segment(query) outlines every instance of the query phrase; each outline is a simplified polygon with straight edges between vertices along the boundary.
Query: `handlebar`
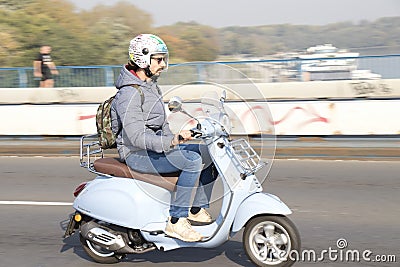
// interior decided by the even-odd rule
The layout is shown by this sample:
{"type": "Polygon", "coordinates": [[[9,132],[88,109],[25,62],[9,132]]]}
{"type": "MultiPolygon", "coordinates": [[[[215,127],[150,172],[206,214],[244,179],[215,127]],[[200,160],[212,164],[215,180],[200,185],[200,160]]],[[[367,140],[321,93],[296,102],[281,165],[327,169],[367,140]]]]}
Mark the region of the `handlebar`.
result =
{"type": "Polygon", "coordinates": [[[202,131],[201,133],[198,129],[192,129],[191,131],[190,129],[191,135],[192,137],[197,138],[201,137],[203,135],[202,131]]]}
{"type": "MultiPolygon", "coordinates": [[[[197,138],[201,137],[203,134],[203,133],[195,129],[191,129],[193,130],[190,130],[191,134],[192,137],[197,138]]],[[[178,136],[178,140],[181,141],[185,140],[184,139],[184,137],[183,136],[179,134],[178,136]]]]}

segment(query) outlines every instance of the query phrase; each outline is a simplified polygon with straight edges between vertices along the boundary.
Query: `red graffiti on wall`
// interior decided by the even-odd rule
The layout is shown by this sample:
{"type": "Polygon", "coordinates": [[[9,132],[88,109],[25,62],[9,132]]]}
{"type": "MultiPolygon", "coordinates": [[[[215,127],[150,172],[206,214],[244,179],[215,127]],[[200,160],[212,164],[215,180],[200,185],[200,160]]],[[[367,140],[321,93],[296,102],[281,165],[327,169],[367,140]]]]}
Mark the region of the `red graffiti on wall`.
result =
{"type": "Polygon", "coordinates": [[[90,119],[96,117],[96,115],[82,115],[78,117],[78,120],[85,120],[90,119]]]}
{"type": "MultiPolygon", "coordinates": [[[[318,114],[318,113],[312,106],[308,105],[306,107],[296,106],[290,109],[282,118],[277,120],[273,120],[268,109],[261,105],[257,105],[248,109],[241,114],[240,118],[242,122],[249,121],[249,116],[255,118],[254,111],[260,110],[266,114],[262,118],[268,120],[269,124],[274,125],[278,125],[289,119],[297,111],[301,111],[307,115],[312,117],[299,124],[300,127],[303,127],[309,124],[320,122],[323,123],[329,123],[329,119],[318,114]]],[[[96,115],[82,115],[78,117],[78,120],[84,120],[91,119],[96,117],[96,115]]],[[[196,125],[197,122],[193,119],[189,117],[188,125],[196,125]]],[[[196,108],[193,115],[197,114],[202,112],[202,108],[196,108]]],[[[256,118],[259,119],[261,118],[256,118]]]]}
{"type": "Polygon", "coordinates": [[[252,107],[242,114],[241,118],[243,122],[244,120],[245,122],[249,115],[250,116],[255,116],[251,114],[256,110],[261,110],[265,112],[266,113],[266,117],[268,120],[269,124],[273,125],[277,125],[282,123],[287,120],[292,116],[294,112],[298,111],[298,110],[303,112],[307,115],[313,116],[311,118],[298,125],[302,127],[312,123],[320,122],[325,123],[329,123],[329,119],[318,114],[316,110],[311,106],[307,106],[306,108],[298,106],[291,108],[281,119],[277,120],[273,120],[269,114],[268,110],[265,109],[265,107],[258,105],[252,107]]]}

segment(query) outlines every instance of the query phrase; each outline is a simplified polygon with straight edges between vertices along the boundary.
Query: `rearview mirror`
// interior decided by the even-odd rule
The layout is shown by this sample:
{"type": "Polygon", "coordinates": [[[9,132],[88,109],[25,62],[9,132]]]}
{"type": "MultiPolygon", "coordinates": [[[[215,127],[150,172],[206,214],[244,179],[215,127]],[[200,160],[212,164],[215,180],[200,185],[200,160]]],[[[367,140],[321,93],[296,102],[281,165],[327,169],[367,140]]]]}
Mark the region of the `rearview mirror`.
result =
{"type": "Polygon", "coordinates": [[[182,102],[183,102],[181,98],[177,96],[175,96],[171,98],[168,104],[168,109],[172,112],[177,112],[182,111],[182,102]]]}

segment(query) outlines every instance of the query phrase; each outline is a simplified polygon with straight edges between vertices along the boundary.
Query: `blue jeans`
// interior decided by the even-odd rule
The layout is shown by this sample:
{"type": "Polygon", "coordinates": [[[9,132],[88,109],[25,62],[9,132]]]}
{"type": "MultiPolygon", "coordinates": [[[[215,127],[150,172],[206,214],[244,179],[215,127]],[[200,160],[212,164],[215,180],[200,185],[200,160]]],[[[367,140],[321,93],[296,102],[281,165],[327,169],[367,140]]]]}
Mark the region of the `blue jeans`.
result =
{"type": "Polygon", "coordinates": [[[214,169],[207,147],[201,144],[181,144],[175,149],[166,153],[157,153],[153,151],[148,151],[144,150],[135,152],[129,155],[126,159],[126,164],[135,171],[146,173],[171,173],[181,171],[178,180],[175,195],[171,198],[170,212],[170,216],[179,218],[188,216],[188,209],[190,205],[191,194],[196,182],[199,177],[199,185],[196,190],[196,194],[192,206],[204,208],[209,206],[210,199],[214,182],[217,177],[217,173],[214,169]]]}

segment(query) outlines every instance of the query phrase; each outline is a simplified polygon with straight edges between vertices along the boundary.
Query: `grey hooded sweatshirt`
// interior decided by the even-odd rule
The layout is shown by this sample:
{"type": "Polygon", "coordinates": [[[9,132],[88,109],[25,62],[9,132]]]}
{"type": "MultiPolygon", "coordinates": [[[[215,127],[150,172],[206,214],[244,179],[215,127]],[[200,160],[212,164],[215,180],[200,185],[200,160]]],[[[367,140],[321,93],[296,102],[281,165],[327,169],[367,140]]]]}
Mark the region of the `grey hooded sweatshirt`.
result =
{"type": "Polygon", "coordinates": [[[174,135],[170,130],[165,111],[165,106],[157,84],[155,81],[145,82],[141,80],[123,66],[115,85],[118,91],[112,103],[111,111],[112,131],[117,134],[117,148],[121,159],[125,160],[128,155],[137,151],[144,150],[151,150],[160,153],[170,151],[171,145],[174,135]],[[144,101],[142,106],[142,98],[137,88],[133,87],[133,83],[139,85],[143,93],[144,101]]]}

